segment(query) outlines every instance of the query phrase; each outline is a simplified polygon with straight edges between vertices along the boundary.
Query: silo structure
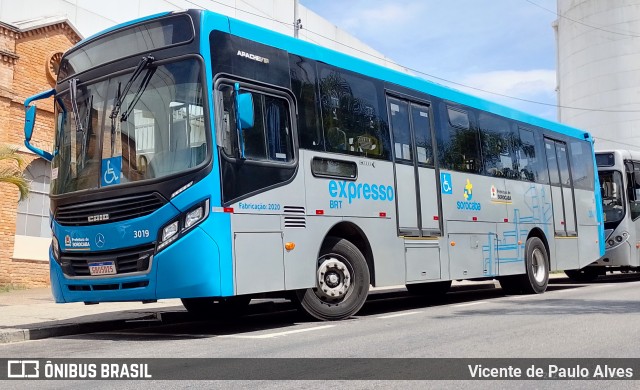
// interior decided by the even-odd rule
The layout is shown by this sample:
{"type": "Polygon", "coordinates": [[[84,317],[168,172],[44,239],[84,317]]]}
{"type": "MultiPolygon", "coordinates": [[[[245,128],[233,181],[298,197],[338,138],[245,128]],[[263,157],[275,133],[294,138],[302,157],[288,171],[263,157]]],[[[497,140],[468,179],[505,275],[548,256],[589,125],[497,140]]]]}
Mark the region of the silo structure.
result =
{"type": "Polygon", "coordinates": [[[617,148],[640,149],[640,0],[557,0],[558,18],[554,25],[556,29],[559,121],[589,131],[596,137],[596,149],[617,148]]]}

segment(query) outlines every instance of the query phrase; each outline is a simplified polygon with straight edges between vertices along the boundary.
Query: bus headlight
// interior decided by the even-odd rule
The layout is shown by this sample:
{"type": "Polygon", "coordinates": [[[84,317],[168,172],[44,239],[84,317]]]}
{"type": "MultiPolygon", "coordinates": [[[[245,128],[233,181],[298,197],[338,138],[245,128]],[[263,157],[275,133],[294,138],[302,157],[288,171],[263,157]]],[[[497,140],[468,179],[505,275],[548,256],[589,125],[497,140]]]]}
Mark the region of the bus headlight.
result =
{"type": "Polygon", "coordinates": [[[164,242],[170,239],[175,236],[178,232],[178,221],[175,221],[170,224],[164,227],[163,231],[162,232],[162,238],[161,242],[164,242]]]}
{"type": "Polygon", "coordinates": [[[60,258],[60,250],[58,241],[55,235],[52,235],[52,248],[54,259],[54,260],[58,261],[60,258]]]}
{"type": "Polygon", "coordinates": [[[185,229],[187,229],[195,225],[200,221],[202,220],[205,213],[204,210],[204,206],[206,205],[199,205],[198,207],[188,212],[187,213],[185,219],[185,229]]]}
{"type": "Polygon", "coordinates": [[[158,252],[173,242],[178,238],[179,228],[179,220],[174,220],[168,224],[163,227],[160,235],[161,239],[157,247],[156,252],[158,252]]]}
{"type": "Polygon", "coordinates": [[[160,240],[157,246],[156,253],[160,251],[175,241],[191,229],[207,218],[209,214],[209,199],[206,199],[180,215],[178,218],[171,221],[162,228],[159,234],[160,240]]]}

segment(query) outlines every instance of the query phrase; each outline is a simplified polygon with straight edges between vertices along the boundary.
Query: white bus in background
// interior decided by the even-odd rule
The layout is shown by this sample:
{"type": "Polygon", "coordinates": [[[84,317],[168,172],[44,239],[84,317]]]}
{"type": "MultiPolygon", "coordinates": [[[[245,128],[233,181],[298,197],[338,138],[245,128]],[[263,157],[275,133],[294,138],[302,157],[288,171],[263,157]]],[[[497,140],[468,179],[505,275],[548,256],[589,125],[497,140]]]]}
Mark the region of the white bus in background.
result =
{"type": "Polygon", "coordinates": [[[564,271],[570,278],[580,281],[590,281],[601,275],[614,271],[629,272],[638,272],[640,268],[640,214],[640,152],[627,150],[596,151],[596,159],[603,205],[603,215],[605,230],[605,255],[593,264],[580,270],[570,270],[564,271]]]}

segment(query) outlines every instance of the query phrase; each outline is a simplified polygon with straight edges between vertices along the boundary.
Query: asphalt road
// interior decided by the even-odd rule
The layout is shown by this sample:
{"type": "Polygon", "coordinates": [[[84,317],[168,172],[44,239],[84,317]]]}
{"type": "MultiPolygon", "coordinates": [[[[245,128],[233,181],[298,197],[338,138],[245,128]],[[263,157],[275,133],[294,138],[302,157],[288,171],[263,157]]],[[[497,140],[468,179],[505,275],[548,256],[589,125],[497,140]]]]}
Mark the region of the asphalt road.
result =
{"type": "MultiPolygon", "coordinates": [[[[640,277],[622,275],[603,279],[591,284],[574,284],[565,279],[554,279],[544,295],[505,296],[499,288],[455,292],[435,301],[409,295],[403,290],[385,292],[372,295],[361,312],[353,319],[337,322],[315,322],[306,320],[288,304],[261,304],[251,315],[232,321],[199,321],[180,313],[169,313],[162,323],[151,323],[146,327],[123,331],[88,334],[20,343],[0,345],[0,357],[11,358],[134,358],[157,357],[192,358],[534,358],[640,358],[640,277]]],[[[544,383],[527,381],[491,382],[455,382],[435,382],[437,388],[488,388],[503,387],[532,388],[637,388],[637,382],[625,381],[549,381],[544,383]]],[[[290,388],[325,386],[316,382],[285,381],[231,382],[158,382],[142,382],[142,387],[158,386],[176,388],[221,385],[228,388],[290,388]]],[[[352,381],[332,382],[331,386],[355,388],[424,388],[425,382],[352,381]]],[[[80,382],[36,382],[36,388],[67,388],[80,382]]],[[[25,382],[6,382],[2,388],[24,388],[25,382]]],[[[119,382],[120,387],[140,389],[140,383],[119,382]]],[[[109,382],[91,382],[91,387],[110,388],[109,382]]]]}

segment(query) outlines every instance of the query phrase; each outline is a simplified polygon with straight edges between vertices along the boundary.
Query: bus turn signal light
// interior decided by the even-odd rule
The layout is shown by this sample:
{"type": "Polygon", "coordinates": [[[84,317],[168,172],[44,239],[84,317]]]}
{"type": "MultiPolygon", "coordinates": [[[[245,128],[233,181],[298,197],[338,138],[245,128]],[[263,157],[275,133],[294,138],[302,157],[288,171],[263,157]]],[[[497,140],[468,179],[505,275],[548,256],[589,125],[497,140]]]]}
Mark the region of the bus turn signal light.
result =
{"type": "Polygon", "coordinates": [[[286,242],[285,245],[285,249],[288,251],[290,251],[294,249],[295,247],[295,243],[291,242],[286,242]]]}

